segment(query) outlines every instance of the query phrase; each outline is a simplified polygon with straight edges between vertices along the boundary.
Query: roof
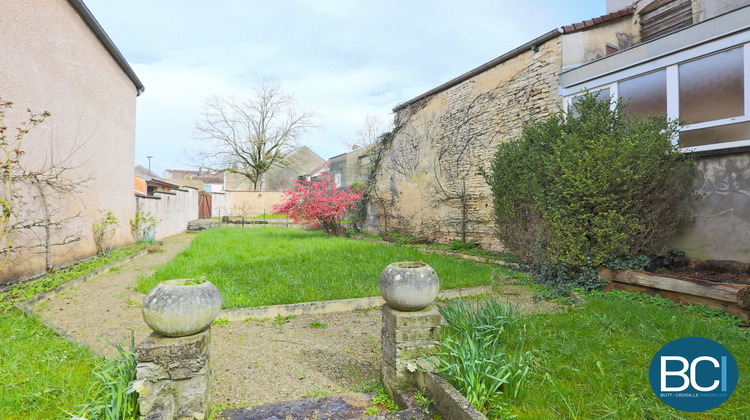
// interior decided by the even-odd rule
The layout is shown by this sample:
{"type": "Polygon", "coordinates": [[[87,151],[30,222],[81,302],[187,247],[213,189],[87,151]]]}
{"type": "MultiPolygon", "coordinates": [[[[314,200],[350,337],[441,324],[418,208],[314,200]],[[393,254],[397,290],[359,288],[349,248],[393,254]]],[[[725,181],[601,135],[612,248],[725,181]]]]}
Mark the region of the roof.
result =
{"type": "Polygon", "coordinates": [[[146,89],[133,70],[127,62],[113,42],[109,37],[82,0],[68,0],[71,5],[77,12],[103,45],[124,72],[136,87],[138,97],[146,89]]]}
{"type": "Polygon", "coordinates": [[[327,161],[317,167],[313,170],[303,175],[306,175],[313,176],[325,171],[326,170],[329,163],[329,161],[327,161]]]}
{"type": "Polygon", "coordinates": [[[194,180],[203,181],[204,183],[211,184],[223,184],[224,180],[223,176],[194,176],[190,179],[194,180]]]}
{"type": "Polygon", "coordinates": [[[421,100],[446,90],[490,69],[523,53],[537,47],[547,41],[565,33],[570,33],[587,29],[600,24],[625,16],[632,15],[635,10],[631,8],[601,16],[596,18],[554,29],[510,51],[484,64],[428,91],[410,100],[399,104],[392,109],[395,113],[421,100]]]}
{"type": "Polygon", "coordinates": [[[634,14],[635,10],[633,7],[616,12],[607,14],[591,19],[565,26],[562,27],[563,33],[570,33],[589,29],[600,24],[622,17],[632,15],[634,14]]]}

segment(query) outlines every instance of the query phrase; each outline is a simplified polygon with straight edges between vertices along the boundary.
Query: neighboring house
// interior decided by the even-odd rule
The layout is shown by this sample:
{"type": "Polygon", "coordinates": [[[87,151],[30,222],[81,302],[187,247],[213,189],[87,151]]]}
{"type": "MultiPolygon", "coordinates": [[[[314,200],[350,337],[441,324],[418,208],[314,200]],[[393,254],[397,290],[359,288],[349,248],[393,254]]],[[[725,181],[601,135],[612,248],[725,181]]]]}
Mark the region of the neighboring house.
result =
{"type": "Polygon", "coordinates": [[[355,183],[365,184],[371,168],[371,157],[373,146],[368,146],[358,148],[349,152],[338,155],[329,159],[328,163],[330,173],[338,187],[343,187],[350,186],[355,183]]]}
{"type": "Polygon", "coordinates": [[[329,162],[331,161],[325,161],[320,165],[305,173],[298,175],[297,179],[303,181],[316,180],[322,176],[326,175],[330,175],[330,171],[329,162]]]}
{"type": "Polygon", "coordinates": [[[212,173],[200,170],[189,170],[167,169],[162,173],[162,178],[173,181],[181,186],[188,186],[196,188],[205,192],[220,192],[224,190],[224,173],[220,172],[212,173]]]}
{"type": "MultiPolygon", "coordinates": [[[[10,131],[26,118],[26,108],[39,112],[46,110],[52,114],[44,123],[34,128],[25,140],[23,162],[30,167],[40,167],[54,155],[58,162],[65,157],[71,158],[65,163],[68,178],[82,185],[77,193],[65,196],[52,205],[61,217],[80,215],[60,229],[53,231],[52,243],[62,243],[74,235],[81,240],[52,248],[52,265],[59,266],[96,254],[96,249],[92,236],[92,223],[100,217],[98,210],[109,210],[119,219],[121,227],[112,241],[115,247],[134,241],[127,225],[136,210],[133,195],[136,97],[145,90],[143,85],[116,47],[81,0],[49,0],[41,2],[31,2],[24,0],[3,0],[0,4],[2,27],[0,31],[0,56],[3,62],[0,68],[0,96],[15,103],[5,122],[10,131]]],[[[0,275],[0,279],[9,280],[40,272],[45,269],[45,256],[32,251],[15,255],[0,275]]],[[[19,232],[16,246],[32,246],[38,239],[28,232],[19,232]]],[[[33,194],[27,194],[30,207],[38,204],[33,194]]]]}
{"type": "MultiPolygon", "coordinates": [[[[287,165],[274,167],[264,175],[259,191],[283,191],[292,187],[294,180],[298,178],[301,174],[307,174],[324,164],[326,161],[306,146],[302,146],[293,152],[287,165]]],[[[244,175],[227,172],[224,178],[224,186],[226,190],[253,190],[253,185],[244,175]]]]}
{"type": "Polygon", "coordinates": [[[379,146],[375,183],[372,187],[369,224],[375,229],[394,230],[443,242],[458,238],[460,223],[468,223],[471,239],[487,247],[501,248],[493,232],[490,189],[478,172],[479,167],[488,167],[498,144],[518,136],[525,123],[547,117],[559,107],[569,104],[583,88],[599,90],[602,96],[631,98],[630,108],[644,112],[664,113],[687,123],[680,134],[684,144],[699,155],[696,189],[707,194],[693,206],[695,222],[687,227],[677,245],[693,257],[750,260],[750,157],[750,46],[750,17],[749,0],[710,1],[706,0],[608,0],[606,15],[555,29],[487,63],[394,108],[396,125],[393,137],[379,146]],[[456,197],[462,197],[466,204],[463,209],[456,197]]]}
{"type": "MultiPolygon", "coordinates": [[[[137,165],[134,170],[136,178],[145,181],[147,190],[145,195],[149,196],[153,196],[155,192],[168,192],[174,189],[180,188],[180,185],[168,181],[161,178],[141,165],[137,165]]],[[[140,182],[136,181],[136,185],[140,185],[140,182]]]]}

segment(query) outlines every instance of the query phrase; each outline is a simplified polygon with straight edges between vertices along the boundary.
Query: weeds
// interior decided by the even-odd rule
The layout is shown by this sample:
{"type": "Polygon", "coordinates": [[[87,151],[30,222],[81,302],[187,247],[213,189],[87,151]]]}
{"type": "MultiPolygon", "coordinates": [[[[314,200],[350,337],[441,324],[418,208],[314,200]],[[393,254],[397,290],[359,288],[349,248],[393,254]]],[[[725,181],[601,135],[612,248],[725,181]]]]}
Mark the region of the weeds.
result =
{"type": "Polygon", "coordinates": [[[394,412],[399,410],[398,406],[390,397],[385,389],[382,385],[377,387],[376,392],[371,401],[373,405],[381,405],[389,412],[394,412]]]}
{"type": "Polygon", "coordinates": [[[276,326],[281,325],[287,323],[291,320],[297,318],[297,315],[293,315],[283,316],[279,314],[274,320],[272,325],[276,326]]]}
{"type": "Polygon", "coordinates": [[[323,329],[327,328],[327,324],[323,322],[313,321],[309,324],[310,329],[311,328],[316,328],[323,329]]]}
{"type": "Polygon", "coordinates": [[[216,318],[212,323],[212,325],[221,326],[226,325],[230,323],[230,321],[229,319],[225,317],[220,317],[222,318],[216,318]]]}

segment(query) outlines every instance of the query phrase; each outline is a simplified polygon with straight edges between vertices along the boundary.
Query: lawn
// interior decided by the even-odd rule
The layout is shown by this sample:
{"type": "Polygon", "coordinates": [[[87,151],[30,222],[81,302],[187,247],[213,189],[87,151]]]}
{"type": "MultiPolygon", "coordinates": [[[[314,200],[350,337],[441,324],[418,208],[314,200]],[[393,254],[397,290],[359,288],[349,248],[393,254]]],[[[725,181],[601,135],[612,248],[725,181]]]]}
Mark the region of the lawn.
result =
{"type": "Polygon", "coordinates": [[[61,337],[35,319],[26,316],[21,312],[13,308],[0,316],[0,336],[2,340],[0,347],[0,419],[51,419],[68,418],[79,411],[76,406],[86,402],[91,388],[97,381],[91,374],[93,368],[102,359],[97,357],[89,349],[73,343],[61,337]]]}
{"type": "MultiPolygon", "coordinates": [[[[524,350],[530,350],[533,356],[530,371],[516,401],[507,402],[512,413],[520,419],[556,418],[582,419],[595,418],[639,419],[654,418],[712,418],[737,419],[750,417],[750,333],[725,320],[697,315],[664,299],[623,292],[605,293],[588,294],[586,306],[556,312],[530,315],[521,319],[525,332],[524,350]],[[648,377],[649,364],[657,351],[670,341],[687,336],[698,336],[712,339],[724,345],[734,356],[740,372],[739,382],[733,395],[723,405],[704,413],[687,413],[674,410],[662,403],[651,390],[648,377]]],[[[508,336],[507,348],[513,349],[521,342],[518,334],[508,336]]]]}
{"type": "Polygon", "coordinates": [[[502,275],[513,275],[513,271],[486,264],[481,264],[458,259],[453,257],[429,253],[408,247],[401,247],[337,237],[327,237],[324,233],[292,229],[270,228],[240,229],[222,228],[201,232],[188,249],[182,252],[169,263],[159,268],[153,276],[139,280],[137,290],[145,293],[161,281],[179,278],[193,278],[209,280],[222,292],[224,308],[246,307],[375,296],[379,296],[378,285],[379,275],[388,264],[399,261],[422,261],[433,267],[441,280],[441,289],[448,289],[489,284],[502,275]]]}

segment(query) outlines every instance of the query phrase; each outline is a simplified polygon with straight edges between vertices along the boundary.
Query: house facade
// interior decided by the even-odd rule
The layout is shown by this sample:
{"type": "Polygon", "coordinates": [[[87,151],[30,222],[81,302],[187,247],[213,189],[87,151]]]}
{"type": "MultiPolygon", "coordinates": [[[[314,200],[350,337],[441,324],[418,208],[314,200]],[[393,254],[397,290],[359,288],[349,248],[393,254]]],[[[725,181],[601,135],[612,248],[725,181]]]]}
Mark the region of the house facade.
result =
{"type": "Polygon", "coordinates": [[[641,42],[626,50],[581,66],[564,70],[560,75],[560,91],[566,103],[572,102],[583,88],[601,92],[608,96],[629,99],[628,111],[646,114],[665,114],[671,119],[679,119],[683,125],[679,137],[684,152],[695,155],[697,172],[694,187],[701,197],[691,205],[692,217],[673,245],[695,258],[750,261],[750,140],[750,6],[748,1],[679,1],[656,4],[640,1],[634,3],[634,26],[640,25],[641,42]],[[648,21],[649,14],[666,13],[676,25],[662,30],[658,21],[648,21]]]}
{"type": "Polygon", "coordinates": [[[330,158],[328,162],[330,175],[339,187],[347,187],[356,184],[365,184],[372,168],[372,151],[374,146],[359,147],[351,151],[330,158]]]}
{"type": "Polygon", "coordinates": [[[443,242],[459,239],[473,240],[488,248],[503,248],[493,233],[491,192],[478,170],[489,165],[498,143],[518,137],[525,123],[544,118],[573,101],[584,88],[599,91],[602,97],[622,97],[630,100],[631,109],[645,113],[665,113],[672,118],[680,118],[685,124],[680,135],[686,152],[698,154],[696,189],[705,195],[693,205],[694,220],[682,233],[674,246],[700,258],[750,260],[750,208],[748,184],[750,161],[744,150],[750,145],[748,111],[748,75],[747,29],[750,19],[747,0],[708,1],[698,0],[607,1],[607,15],[557,28],[465,74],[395,107],[395,129],[379,146],[376,159],[376,181],[372,186],[368,226],[383,233],[393,231],[443,242]]]}
{"type": "MultiPolygon", "coordinates": [[[[264,175],[260,190],[265,191],[283,191],[292,187],[296,179],[302,174],[308,173],[326,162],[325,160],[306,146],[301,146],[290,155],[287,165],[274,167],[264,175]]],[[[226,171],[224,179],[225,190],[253,190],[253,184],[243,175],[227,172],[226,171]]]]}
{"type": "MultiPolygon", "coordinates": [[[[92,223],[99,218],[98,210],[109,210],[118,218],[122,227],[116,232],[113,245],[120,246],[134,241],[127,226],[136,209],[133,195],[136,98],[145,88],[105,32],[80,0],[52,0],[41,2],[30,2],[22,0],[4,0],[0,4],[3,25],[0,31],[0,54],[3,58],[3,65],[0,69],[0,96],[15,103],[5,123],[11,130],[26,119],[26,108],[39,112],[46,110],[52,114],[45,122],[31,130],[24,143],[23,166],[37,171],[53,162],[60,168],[65,168],[64,179],[79,186],[73,192],[55,197],[55,217],[70,220],[51,231],[53,247],[52,265],[59,266],[96,254],[96,248],[93,240],[92,223]]],[[[45,257],[38,246],[39,229],[20,231],[15,246],[29,250],[14,254],[0,275],[0,279],[12,279],[37,273],[45,269],[45,257]]],[[[24,196],[32,217],[40,217],[39,194],[27,185],[24,196]]]]}

